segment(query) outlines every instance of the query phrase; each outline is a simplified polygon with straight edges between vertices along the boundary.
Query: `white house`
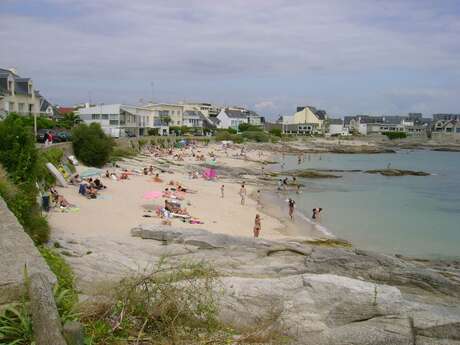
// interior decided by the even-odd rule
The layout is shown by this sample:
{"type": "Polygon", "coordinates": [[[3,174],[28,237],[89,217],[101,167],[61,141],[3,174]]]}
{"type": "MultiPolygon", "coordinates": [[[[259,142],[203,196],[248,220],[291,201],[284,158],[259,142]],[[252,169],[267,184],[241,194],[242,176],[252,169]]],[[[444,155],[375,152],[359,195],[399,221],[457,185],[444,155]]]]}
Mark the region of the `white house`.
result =
{"type": "Polygon", "coordinates": [[[80,119],[86,123],[99,123],[104,131],[111,136],[118,137],[127,135],[132,136],[146,135],[149,128],[158,128],[161,135],[167,135],[169,131],[168,126],[161,123],[158,118],[152,115],[152,110],[148,108],[119,104],[110,104],[108,105],[99,105],[82,108],[77,111],[80,119]]]}
{"type": "Polygon", "coordinates": [[[329,120],[328,118],[328,123],[327,134],[331,136],[335,136],[339,135],[344,136],[350,135],[348,128],[344,126],[344,122],[342,119],[334,118],[330,118],[329,120]]]}
{"type": "Polygon", "coordinates": [[[218,128],[226,129],[231,128],[238,130],[239,124],[245,123],[254,125],[259,126],[263,124],[263,118],[255,112],[251,111],[241,108],[226,108],[221,110],[217,117],[218,121],[218,128]]]}

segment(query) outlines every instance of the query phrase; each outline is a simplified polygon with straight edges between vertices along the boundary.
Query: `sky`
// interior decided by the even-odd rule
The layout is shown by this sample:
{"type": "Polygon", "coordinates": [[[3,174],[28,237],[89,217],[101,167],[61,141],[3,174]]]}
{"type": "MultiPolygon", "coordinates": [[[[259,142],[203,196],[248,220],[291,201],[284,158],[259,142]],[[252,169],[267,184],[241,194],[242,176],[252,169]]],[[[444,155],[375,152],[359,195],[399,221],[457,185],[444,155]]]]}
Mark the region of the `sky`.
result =
{"type": "Polygon", "coordinates": [[[410,112],[421,112],[427,115],[443,112],[460,112],[460,0],[173,0],[0,0],[0,68],[15,67],[21,76],[30,77],[43,95],[56,104],[67,105],[85,102],[138,104],[152,99],[157,102],[202,101],[224,105],[244,105],[269,118],[293,113],[297,105],[310,105],[325,110],[333,117],[358,114],[404,114],[410,112]]]}

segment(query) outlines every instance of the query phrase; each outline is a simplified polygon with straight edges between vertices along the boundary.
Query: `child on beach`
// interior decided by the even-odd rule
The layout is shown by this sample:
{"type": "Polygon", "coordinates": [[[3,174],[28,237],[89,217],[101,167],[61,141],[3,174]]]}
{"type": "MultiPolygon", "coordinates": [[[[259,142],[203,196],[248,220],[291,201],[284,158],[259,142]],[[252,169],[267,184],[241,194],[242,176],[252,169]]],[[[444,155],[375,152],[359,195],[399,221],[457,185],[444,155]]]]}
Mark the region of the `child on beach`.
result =
{"type": "Polygon", "coordinates": [[[221,193],[221,198],[224,198],[224,185],[221,185],[220,189],[221,193]]]}
{"type": "Polygon", "coordinates": [[[254,238],[258,238],[261,230],[261,219],[259,214],[256,214],[254,226],[253,230],[254,236],[254,238]]]}
{"type": "Polygon", "coordinates": [[[241,205],[245,205],[246,189],[244,184],[242,184],[239,192],[241,199],[241,205]]]}

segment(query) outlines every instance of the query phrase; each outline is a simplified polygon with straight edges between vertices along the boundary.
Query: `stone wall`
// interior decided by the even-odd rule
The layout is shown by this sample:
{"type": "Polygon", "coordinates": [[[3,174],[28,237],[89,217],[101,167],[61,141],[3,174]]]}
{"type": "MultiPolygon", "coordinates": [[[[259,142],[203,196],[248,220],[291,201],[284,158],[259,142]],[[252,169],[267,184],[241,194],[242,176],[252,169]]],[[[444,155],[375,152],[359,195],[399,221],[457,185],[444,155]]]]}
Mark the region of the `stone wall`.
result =
{"type": "Polygon", "coordinates": [[[0,196],[0,306],[12,302],[19,301],[26,291],[24,287],[24,282],[25,272],[29,276],[35,273],[40,273],[47,279],[50,284],[54,285],[57,280],[42,257],[29,236],[24,232],[23,228],[17,220],[13,213],[9,210],[4,200],[0,196]]]}

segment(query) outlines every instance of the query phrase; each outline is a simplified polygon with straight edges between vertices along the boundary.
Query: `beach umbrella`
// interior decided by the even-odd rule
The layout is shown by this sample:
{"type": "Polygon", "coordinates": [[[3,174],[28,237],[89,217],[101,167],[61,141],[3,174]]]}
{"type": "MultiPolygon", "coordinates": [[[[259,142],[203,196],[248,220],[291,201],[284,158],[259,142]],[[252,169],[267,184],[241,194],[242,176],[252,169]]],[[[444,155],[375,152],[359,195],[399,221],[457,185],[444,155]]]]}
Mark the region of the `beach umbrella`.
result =
{"type": "Polygon", "coordinates": [[[102,174],[102,170],[100,169],[94,168],[90,168],[86,170],[79,174],[81,178],[86,178],[94,176],[97,176],[102,174]]]}
{"type": "Polygon", "coordinates": [[[157,199],[161,197],[162,197],[163,193],[160,191],[152,191],[144,194],[144,199],[146,200],[150,200],[157,199]]]}

